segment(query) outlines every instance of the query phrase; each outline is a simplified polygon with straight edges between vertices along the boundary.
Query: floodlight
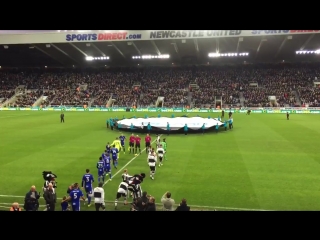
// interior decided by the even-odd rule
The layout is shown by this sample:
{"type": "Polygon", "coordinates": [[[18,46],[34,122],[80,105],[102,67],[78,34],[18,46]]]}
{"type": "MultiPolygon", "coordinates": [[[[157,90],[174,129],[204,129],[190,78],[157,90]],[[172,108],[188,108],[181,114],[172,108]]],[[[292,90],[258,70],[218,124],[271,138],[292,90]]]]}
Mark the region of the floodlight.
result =
{"type": "Polygon", "coordinates": [[[86,57],[87,62],[88,61],[99,60],[109,60],[110,58],[106,56],[102,57],[95,57],[90,56],[86,57]]]}

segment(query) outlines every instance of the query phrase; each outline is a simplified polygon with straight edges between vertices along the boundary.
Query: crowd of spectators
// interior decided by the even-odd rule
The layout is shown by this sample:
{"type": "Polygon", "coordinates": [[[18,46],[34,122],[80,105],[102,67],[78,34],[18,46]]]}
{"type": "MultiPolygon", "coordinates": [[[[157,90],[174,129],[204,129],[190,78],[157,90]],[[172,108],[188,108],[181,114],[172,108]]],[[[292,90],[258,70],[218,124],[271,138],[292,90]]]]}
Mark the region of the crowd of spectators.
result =
{"type": "Polygon", "coordinates": [[[143,95],[140,95],[140,98],[138,102],[138,106],[141,107],[145,107],[154,106],[157,100],[158,96],[162,96],[158,94],[158,90],[156,89],[149,89],[149,90],[143,93],[143,95]]]}
{"type": "Polygon", "coordinates": [[[56,92],[53,99],[51,103],[52,106],[61,106],[59,105],[68,106],[76,106],[83,107],[84,105],[88,105],[88,104],[90,100],[90,95],[86,92],[79,90],[76,87],[75,89],[71,88],[72,89],[66,89],[60,90],[56,92]]]}
{"type": "Polygon", "coordinates": [[[176,107],[183,107],[188,105],[188,90],[185,89],[165,88],[158,91],[158,96],[164,96],[165,98],[164,100],[165,106],[176,107]]]}
{"type": "Polygon", "coordinates": [[[306,87],[304,88],[299,88],[298,90],[300,97],[300,99],[303,106],[307,105],[310,107],[320,107],[320,88],[318,87],[306,87]]]}
{"type": "MultiPolygon", "coordinates": [[[[184,69],[160,68],[151,68],[149,69],[118,69],[105,73],[100,73],[98,79],[96,76],[94,82],[88,84],[89,86],[89,92],[91,92],[94,99],[93,105],[106,105],[111,96],[116,96],[114,106],[130,106],[145,107],[154,105],[158,96],[168,93],[165,97],[165,102],[166,106],[172,106],[169,104],[177,105],[181,105],[181,99],[185,98],[186,92],[178,90],[174,95],[170,89],[182,89],[188,87],[190,73],[184,69]],[[167,90],[161,90],[163,89],[169,89],[167,90]]],[[[184,104],[187,101],[183,100],[184,104]]]]}
{"type": "Polygon", "coordinates": [[[97,91],[95,96],[94,101],[92,105],[94,106],[98,106],[105,107],[107,105],[109,98],[110,100],[111,95],[112,94],[105,91],[101,90],[99,91],[97,91]]]}
{"type": "Polygon", "coordinates": [[[0,90],[0,104],[5,102],[7,100],[11,98],[15,93],[15,91],[11,90],[0,90]]]}
{"type": "Polygon", "coordinates": [[[163,88],[165,89],[153,90],[149,90],[148,92],[144,93],[143,97],[139,100],[139,102],[138,106],[143,107],[154,106],[159,96],[160,96],[164,97],[164,101],[163,106],[166,107],[184,107],[188,105],[188,90],[186,89],[171,89],[163,88]]]}
{"type": "Polygon", "coordinates": [[[18,96],[16,100],[13,104],[14,106],[21,107],[31,107],[42,94],[42,93],[41,89],[40,91],[34,91],[28,92],[22,95],[18,96]]]}
{"type": "MultiPolygon", "coordinates": [[[[270,106],[269,96],[276,96],[278,106],[295,105],[297,101],[295,91],[301,95],[301,101],[305,104],[317,104],[318,98],[318,90],[313,88],[313,81],[320,77],[320,67],[316,64],[299,63],[301,64],[270,64],[223,66],[164,67],[136,68],[124,68],[97,70],[76,70],[71,71],[63,70],[43,70],[0,72],[0,99],[7,99],[19,85],[24,85],[26,89],[42,90],[47,92],[48,98],[41,104],[48,105],[74,105],[81,106],[90,104],[101,106],[105,106],[112,95],[116,96],[114,106],[130,106],[144,107],[154,105],[158,96],[164,96],[164,107],[177,107],[189,105],[191,100],[197,106],[214,104],[215,97],[222,98],[223,104],[232,105],[238,105],[242,104],[246,107],[270,106]],[[189,83],[198,84],[198,89],[192,89],[192,97],[188,97],[189,83]],[[259,87],[250,87],[251,82],[257,83],[259,87]],[[85,86],[80,91],[78,86],[85,86]]],[[[35,98],[27,95],[17,102],[22,104],[29,103],[35,98]]]]}
{"type": "Polygon", "coordinates": [[[115,99],[116,101],[114,105],[117,106],[124,106],[131,107],[136,106],[138,101],[140,97],[141,91],[139,88],[135,88],[131,87],[129,88],[124,86],[120,86],[114,91],[115,93],[115,99]]]}
{"type": "Polygon", "coordinates": [[[200,107],[208,104],[213,105],[216,99],[222,99],[223,104],[236,105],[240,103],[239,97],[239,90],[241,85],[245,85],[247,83],[240,78],[236,78],[239,73],[235,67],[232,68],[228,67],[219,67],[221,68],[205,66],[204,67],[200,67],[193,73],[194,80],[192,83],[196,84],[200,88],[193,92],[192,97],[195,107],[200,107]]]}
{"type": "Polygon", "coordinates": [[[251,87],[249,86],[244,89],[243,95],[245,100],[244,99],[244,103],[245,107],[270,107],[270,100],[269,102],[265,91],[266,90],[259,88],[255,87],[251,87]]]}
{"type": "Polygon", "coordinates": [[[54,100],[55,95],[55,91],[53,90],[48,90],[43,92],[43,96],[45,97],[41,103],[42,106],[49,106],[52,101],[53,100],[54,100]]]}
{"type": "Polygon", "coordinates": [[[200,108],[201,107],[204,105],[214,105],[215,98],[214,95],[214,91],[210,89],[202,88],[204,89],[198,89],[193,91],[192,94],[192,98],[194,105],[194,107],[200,108]]]}
{"type": "Polygon", "coordinates": [[[275,106],[267,100],[269,96],[275,96],[277,100],[276,103],[277,106],[294,106],[297,104],[297,100],[293,92],[298,90],[299,88],[312,85],[315,80],[320,76],[320,68],[315,64],[295,64],[285,65],[281,64],[279,65],[267,65],[257,71],[255,75],[258,74],[263,77],[258,79],[254,78],[254,82],[258,83],[259,89],[254,89],[249,86],[244,86],[245,105],[249,107],[256,107],[275,106]]]}
{"type": "MultiPolygon", "coordinates": [[[[132,94],[128,93],[127,94],[125,90],[131,91],[134,82],[137,81],[138,73],[130,69],[113,69],[106,72],[102,72],[88,73],[90,81],[87,81],[88,87],[88,91],[94,100],[92,105],[99,106],[105,106],[112,95],[120,95],[124,93],[128,96],[132,94]]],[[[130,102],[127,96],[120,99],[115,99],[118,101],[120,100],[126,102],[130,102]]],[[[120,101],[115,104],[119,105],[120,101]]]]}

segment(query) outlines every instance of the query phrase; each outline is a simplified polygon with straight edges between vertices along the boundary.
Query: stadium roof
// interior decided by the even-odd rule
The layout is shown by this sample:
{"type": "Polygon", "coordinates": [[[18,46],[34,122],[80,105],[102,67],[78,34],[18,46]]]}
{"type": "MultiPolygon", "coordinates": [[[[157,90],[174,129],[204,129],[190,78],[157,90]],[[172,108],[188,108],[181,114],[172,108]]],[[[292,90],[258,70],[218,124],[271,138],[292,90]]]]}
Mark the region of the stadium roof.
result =
{"type": "Polygon", "coordinates": [[[137,41],[131,42],[125,41],[84,43],[86,42],[35,44],[24,44],[4,45],[0,47],[0,65],[2,68],[9,67],[42,67],[46,66],[51,67],[90,67],[119,66],[155,65],[190,64],[206,64],[210,62],[232,63],[239,62],[258,62],[303,61],[316,61],[320,58],[320,54],[302,54],[297,55],[295,51],[304,50],[315,50],[320,49],[320,34],[302,34],[304,35],[284,36],[271,36],[230,38],[171,40],[137,41]],[[229,57],[209,58],[208,53],[218,51],[221,53],[249,53],[249,56],[239,57],[229,57]],[[158,55],[161,54],[170,54],[170,59],[133,59],[132,56],[151,55],[158,55]],[[97,57],[108,56],[109,60],[86,61],[87,56],[97,57]]]}

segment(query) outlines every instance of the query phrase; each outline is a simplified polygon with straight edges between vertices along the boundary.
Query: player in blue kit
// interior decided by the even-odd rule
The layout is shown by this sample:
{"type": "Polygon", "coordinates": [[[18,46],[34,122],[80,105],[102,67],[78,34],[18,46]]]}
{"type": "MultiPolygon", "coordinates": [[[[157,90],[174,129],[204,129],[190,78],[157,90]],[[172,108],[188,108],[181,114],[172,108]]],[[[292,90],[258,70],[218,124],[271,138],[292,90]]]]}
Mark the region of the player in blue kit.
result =
{"type": "Polygon", "coordinates": [[[106,146],[106,151],[105,151],[109,156],[111,152],[111,147],[109,141],[106,146]]]}
{"type": "Polygon", "coordinates": [[[111,160],[110,156],[106,156],[106,158],[102,160],[104,160],[104,169],[105,175],[108,174],[111,182],[112,178],[111,167],[111,160]]]}
{"type": "Polygon", "coordinates": [[[92,174],[90,174],[90,170],[88,169],[86,169],[86,174],[83,175],[82,182],[82,190],[83,188],[86,192],[87,197],[88,201],[88,206],[89,208],[91,204],[91,200],[93,192],[93,188],[92,183],[94,182],[94,178],[92,174]]]}
{"type": "Polygon", "coordinates": [[[83,195],[82,191],[79,188],[79,187],[78,183],[75,183],[72,190],[71,190],[68,198],[67,199],[68,201],[71,200],[71,204],[73,212],[74,211],[80,211],[80,199],[86,200],[83,195]]]}
{"type": "Polygon", "coordinates": [[[100,157],[98,163],[97,162],[98,176],[98,180],[99,184],[101,179],[103,183],[104,181],[104,171],[105,167],[104,160],[103,161],[102,157],[100,157]]]}
{"type": "MultiPolygon", "coordinates": [[[[102,153],[101,156],[102,160],[104,160],[105,159],[107,155],[106,156],[106,152],[102,153]]],[[[99,157],[99,159],[100,159],[100,158],[99,157]]]]}
{"type": "Polygon", "coordinates": [[[121,133],[120,137],[119,138],[119,139],[121,143],[121,147],[123,151],[124,155],[125,153],[125,141],[126,137],[121,133]]]}
{"type": "Polygon", "coordinates": [[[112,148],[111,150],[111,154],[113,162],[113,167],[114,165],[115,169],[117,169],[118,163],[118,156],[119,150],[116,148],[112,148]]]}

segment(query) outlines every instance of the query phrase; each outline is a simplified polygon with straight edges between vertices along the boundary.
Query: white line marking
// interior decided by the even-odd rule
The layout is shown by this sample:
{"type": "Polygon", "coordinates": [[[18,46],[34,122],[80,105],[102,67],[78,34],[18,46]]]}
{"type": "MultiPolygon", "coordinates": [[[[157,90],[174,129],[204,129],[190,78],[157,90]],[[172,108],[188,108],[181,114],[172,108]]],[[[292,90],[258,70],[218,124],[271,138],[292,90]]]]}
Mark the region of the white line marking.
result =
{"type": "MultiPolygon", "coordinates": [[[[139,155],[134,157],[126,163],[122,168],[113,175],[112,174],[112,178],[120,173],[133,161],[138,157],[141,155],[139,155]]],[[[111,180],[109,178],[108,180],[104,182],[103,187],[111,180]]],[[[156,139],[150,143],[152,144],[156,142],[156,139]]],[[[141,153],[145,151],[147,149],[145,148],[144,148],[141,153]]],[[[160,137],[162,136],[161,134],[160,137]]]]}
{"type": "MultiPolygon", "coordinates": [[[[228,207],[210,206],[192,205],[188,205],[188,206],[196,208],[213,209],[219,209],[232,210],[249,211],[276,211],[278,210],[273,210],[259,209],[241,208],[228,207]]],[[[0,197],[15,198],[24,198],[24,196],[8,195],[0,195],[0,197]]],[[[104,201],[107,203],[114,203],[114,201],[104,201]]],[[[162,203],[156,203],[156,205],[162,206],[162,203]]],[[[63,198],[56,198],[60,200],[63,198]]],[[[0,205],[5,203],[1,203],[0,201],[0,205]]],[[[176,206],[178,206],[177,203],[176,206]]],[[[45,205],[40,205],[43,206],[45,205]]],[[[7,204],[6,202],[5,204],[7,204]]],[[[10,204],[12,204],[11,202],[10,204]]]]}
{"type": "Polygon", "coordinates": [[[32,115],[30,114],[24,114],[20,115],[10,115],[4,116],[0,116],[0,118],[7,118],[14,117],[27,116],[32,115]]]}
{"type": "Polygon", "coordinates": [[[12,207],[5,206],[1,206],[0,204],[0,208],[5,208],[10,209],[12,207]]]}
{"type": "MultiPolygon", "coordinates": [[[[14,203],[4,203],[0,202],[0,205],[10,205],[10,206],[14,203]]],[[[41,207],[47,206],[45,205],[38,205],[41,207]]],[[[19,203],[19,205],[23,205],[23,203],[19,203]]]]}
{"type": "Polygon", "coordinates": [[[14,198],[23,198],[26,196],[22,196],[10,195],[0,195],[0,197],[14,198]]]}

